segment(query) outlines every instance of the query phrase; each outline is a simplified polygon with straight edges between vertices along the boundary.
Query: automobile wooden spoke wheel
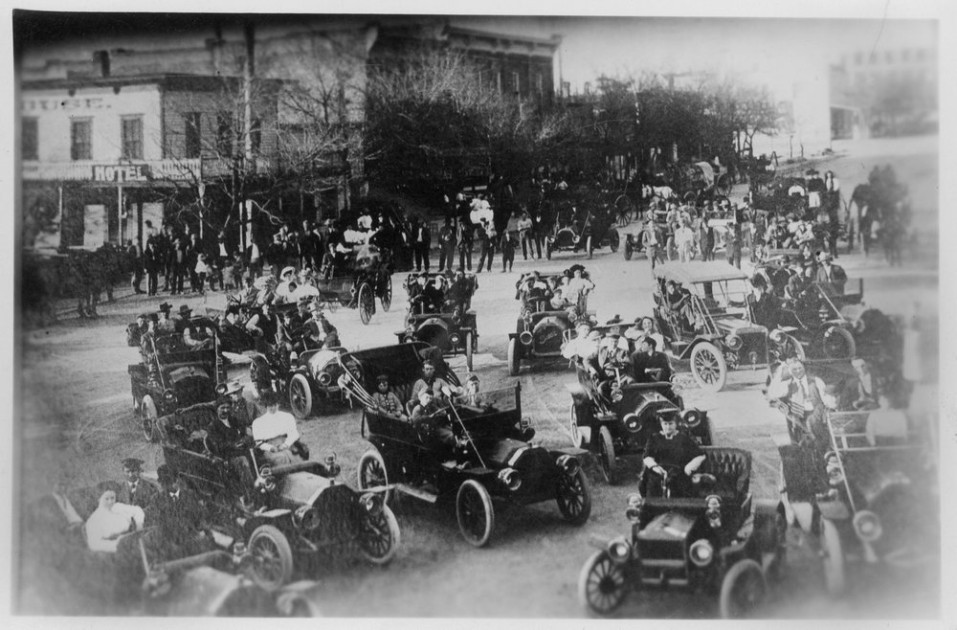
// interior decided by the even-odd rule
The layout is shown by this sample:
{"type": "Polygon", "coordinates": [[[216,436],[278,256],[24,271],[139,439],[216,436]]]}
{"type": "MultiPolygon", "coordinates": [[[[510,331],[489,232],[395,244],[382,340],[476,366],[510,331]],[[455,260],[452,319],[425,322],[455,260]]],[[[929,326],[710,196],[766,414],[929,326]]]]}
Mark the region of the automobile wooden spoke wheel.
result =
{"type": "Polygon", "coordinates": [[[575,525],[582,525],[588,520],[591,510],[591,499],[587,479],[583,470],[580,466],[574,475],[569,475],[561,472],[557,484],[557,502],[559,509],[566,521],[575,525]]]}
{"type": "Polygon", "coordinates": [[[288,385],[289,394],[290,408],[297,419],[303,419],[307,417],[311,414],[313,407],[313,400],[312,389],[308,379],[305,374],[297,373],[292,376],[288,385]]]}
{"type": "Polygon", "coordinates": [[[732,566],[723,579],[719,599],[719,607],[722,618],[729,619],[736,619],[749,617],[757,611],[765,599],[767,592],[767,587],[764,575],[759,564],[750,558],[739,561],[732,566]]]}
{"type": "MultiPolygon", "coordinates": [[[[378,487],[387,486],[389,482],[388,472],[383,458],[380,452],[376,449],[370,449],[363,454],[359,461],[357,469],[357,486],[359,490],[365,490],[378,487]]],[[[391,497],[391,489],[384,493],[384,499],[387,503],[391,497]]]]}
{"type": "Polygon", "coordinates": [[[387,505],[383,505],[380,512],[374,515],[368,515],[361,521],[358,541],[360,552],[365,559],[373,564],[384,565],[391,561],[395,554],[400,541],[400,532],[398,524],[393,512],[387,505]]]}
{"type": "Polygon", "coordinates": [[[605,550],[601,550],[592,555],[586,562],[580,574],[578,587],[580,599],[589,611],[601,615],[609,615],[621,605],[626,594],[626,577],[624,565],[614,562],[605,550]]]}
{"type": "Polygon", "coordinates": [[[481,547],[487,544],[493,532],[495,523],[493,506],[487,490],[480,482],[468,478],[459,488],[456,499],[456,514],[460,531],[465,539],[474,546],[481,547]]]}
{"type": "Polygon", "coordinates": [[[727,365],[722,353],[715,345],[709,342],[701,342],[693,348],[691,355],[691,368],[694,379],[702,389],[714,392],[720,391],[726,383],[727,375],[727,365]]]}
{"type": "Polygon", "coordinates": [[[250,576],[256,584],[271,593],[290,581],[293,571],[293,558],[291,548],[285,535],[275,526],[266,524],[260,526],[254,530],[249,539],[247,547],[253,559],[250,569],[250,576]]]}

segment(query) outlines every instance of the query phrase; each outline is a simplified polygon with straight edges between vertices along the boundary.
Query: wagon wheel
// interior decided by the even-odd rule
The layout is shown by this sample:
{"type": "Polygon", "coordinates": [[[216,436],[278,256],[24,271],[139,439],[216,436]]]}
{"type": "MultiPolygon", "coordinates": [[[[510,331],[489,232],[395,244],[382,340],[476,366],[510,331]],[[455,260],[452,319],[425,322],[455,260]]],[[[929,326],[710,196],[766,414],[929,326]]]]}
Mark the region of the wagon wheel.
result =
{"type": "Polygon", "coordinates": [[[514,337],[509,340],[507,352],[507,360],[509,375],[514,377],[518,375],[520,371],[520,352],[517,338],[514,337]]]}
{"type": "Polygon", "coordinates": [[[614,202],[618,214],[617,221],[618,225],[624,227],[634,220],[636,213],[636,209],[632,200],[625,195],[620,195],[614,202]]]}
{"type": "Polygon", "coordinates": [[[724,387],[727,377],[727,364],[720,350],[713,344],[709,342],[701,342],[693,348],[691,355],[691,364],[692,374],[695,380],[702,389],[714,392],[720,391],[724,387]]]}
{"type": "Polygon", "coordinates": [[[844,594],[846,586],[844,557],[840,535],[834,522],[828,519],[821,518],[821,532],[822,558],[826,588],[829,595],[833,597],[838,597],[844,594]]]}
{"type": "MultiPolygon", "coordinates": [[[[389,482],[389,478],[385,462],[381,454],[377,449],[373,448],[365,452],[360,458],[357,469],[357,486],[359,490],[363,491],[369,488],[387,486],[389,482]]],[[[391,490],[386,490],[384,496],[386,504],[391,497],[391,490]]]]}
{"type": "Polygon", "coordinates": [[[626,575],[624,566],[614,562],[605,550],[601,550],[592,555],[586,562],[581,571],[578,584],[579,597],[589,611],[601,615],[608,615],[620,606],[626,594],[626,575]]]}
{"type": "Polygon", "coordinates": [[[856,354],[856,344],[852,335],[846,328],[839,326],[832,326],[825,331],[821,343],[823,354],[830,359],[848,359],[852,357],[856,354]]]}
{"type": "Polygon", "coordinates": [[[380,297],[380,301],[384,312],[388,312],[390,310],[392,301],[392,279],[390,275],[387,280],[386,288],[380,297]]]}
{"type": "Polygon", "coordinates": [[[467,332],[465,339],[465,345],[466,361],[467,367],[470,372],[473,370],[473,362],[474,340],[474,336],[472,332],[467,332]]]}
{"type": "Polygon", "coordinates": [[[493,505],[486,489],[480,482],[468,478],[459,488],[456,499],[456,515],[460,530],[464,538],[473,546],[481,547],[488,543],[494,529],[495,522],[493,505]]]}
{"type": "Polygon", "coordinates": [[[591,510],[591,499],[588,484],[583,469],[579,467],[575,474],[571,476],[561,472],[557,485],[557,494],[556,498],[559,509],[566,521],[574,525],[582,525],[588,520],[591,510]]]}
{"type": "Polygon", "coordinates": [[[612,229],[609,234],[609,246],[612,253],[614,253],[618,251],[620,244],[620,236],[617,230],[612,229]]]}
{"type": "Polygon", "coordinates": [[[293,571],[293,558],[291,548],[285,535],[276,526],[265,524],[255,529],[249,539],[247,547],[253,559],[250,569],[250,576],[257,585],[269,592],[275,591],[291,579],[293,571]]]}
{"type": "Polygon", "coordinates": [[[391,561],[395,554],[400,541],[400,530],[395,516],[389,506],[383,505],[381,511],[375,515],[368,515],[360,524],[358,539],[360,552],[367,561],[377,565],[384,565],[391,561]]]}
{"type": "Polygon", "coordinates": [[[307,417],[311,414],[313,407],[313,399],[311,386],[306,376],[301,373],[296,373],[291,378],[288,385],[290,408],[297,419],[303,419],[307,417]]]}
{"type": "Polygon", "coordinates": [[[140,406],[140,416],[143,435],[147,442],[155,442],[159,437],[159,433],[157,424],[158,418],[158,412],[155,403],[150,395],[144,396],[140,406]]]}
{"type": "Polygon", "coordinates": [[[375,311],[373,290],[369,283],[363,283],[360,288],[357,302],[360,313],[360,319],[364,325],[368,325],[375,311]]]}
{"type": "Polygon", "coordinates": [[[719,602],[721,617],[727,619],[737,619],[752,615],[765,599],[767,592],[767,587],[763,573],[758,563],[750,559],[744,559],[735,563],[727,573],[722,581],[719,602]]]}
{"type": "Polygon", "coordinates": [[[617,481],[616,455],[612,437],[609,430],[606,426],[601,426],[599,433],[598,452],[601,472],[605,481],[610,484],[615,484],[617,481]]]}

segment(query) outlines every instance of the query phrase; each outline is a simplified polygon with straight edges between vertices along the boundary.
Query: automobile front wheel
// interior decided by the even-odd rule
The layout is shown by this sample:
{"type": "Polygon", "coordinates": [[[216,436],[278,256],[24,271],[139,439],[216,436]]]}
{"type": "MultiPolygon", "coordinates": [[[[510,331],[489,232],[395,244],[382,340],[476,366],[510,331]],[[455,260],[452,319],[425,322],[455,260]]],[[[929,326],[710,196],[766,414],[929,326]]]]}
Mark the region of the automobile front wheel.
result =
{"type": "Polygon", "coordinates": [[[291,548],[287,538],[276,526],[266,524],[260,526],[254,530],[249,539],[247,547],[253,559],[250,568],[250,576],[257,585],[269,592],[274,591],[290,581],[293,573],[293,558],[291,548]]]}
{"type": "Polygon", "coordinates": [[[360,552],[365,559],[373,564],[384,565],[392,560],[400,543],[400,532],[398,524],[393,512],[387,505],[383,505],[381,511],[375,515],[368,515],[360,524],[360,530],[358,538],[360,552]]]}
{"type": "Polygon", "coordinates": [[[759,564],[752,559],[743,559],[734,564],[726,574],[722,582],[719,599],[719,606],[721,617],[725,619],[738,619],[752,616],[764,601],[767,593],[767,587],[764,575],[759,564]]]}
{"type": "Polygon", "coordinates": [[[726,383],[727,375],[727,365],[722,353],[715,345],[709,342],[701,342],[693,348],[691,355],[691,366],[692,374],[699,387],[707,391],[716,392],[720,391],[726,383]]]}
{"type": "Polygon", "coordinates": [[[582,525],[588,520],[591,510],[591,499],[587,479],[583,470],[580,466],[574,475],[568,475],[562,472],[557,484],[557,503],[560,511],[565,520],[574,525],[582,525]]]}
{"type": "Polygon", "coordinates": [[[593,243],[591,234],[589,234],[586,240],[586,247],[587,255],[588,259],[592,259],[593,255],[593,243]]]}
{"type": "Polygon", "coordinates": [[[507,360],[509,375],[513,377],[518,376],[520,369],[520,361],[518,345],[518,339],[514,337],[509,340],[507,352],[507,360]]]}
{"type": "Polygon", "coordinates": [[[156,442],[159,436],[158,419],[158,412],[155,403],[149,394],[143,397],[140,407],[140,416],[143,435],[147,442],[156,442]]]}
{"type": "Polygon", "coordinates": [[[367,283],[363,283],[360,288],[357,302],[361,321],[364,325],[368,325],[371,319],[375,309],[374,304],[374,298],[372,287],[367,283]]]}
{"type": "Polygon", "coordinates": [[[624,259],[627,261],[631,260],[633,255],[633,247],[631,241],[626,239],[623,251],[624,255],[624,259]]]}
{"type": "Polygon", "coordinates": [[[625,567],[621,564],[615,563],[604,549],[593,554],[586,562],[581,571],[578,584],[579,598],[588,611],[600,615],[609,615],[620,606],[624,599],[627,591],[625,567]]]}
{"type": "Polygon", "coordinates": [[[472,332],[467,332],[465,339],[465,347],[466,361],[467,367],[470,373],[473,369],[474,335],[472,332]]]}
{"type": "MultiPolygon", "coordinates": [[[[381,454],[377,449],[373,448],[365,452],[360,458],[357,469],[357,487],[360,491],[364,491],[370,488],[375,488],[389,485],[389,477],[385,462],[381,454]]],[[[384,499],[387,503],[391,497],[391,490],[387,490],[384,495],[384,499]]]]}
{"type": "Polygon", "coordinates": [[[290,406],[293,414],[300,420],[306,418],[312,413],[313,407],[313,402],[312,389],[307,377],[301,373],[297,373],[292,376],[288,386],[290,406]]]}
{"type": "Polygon", "coordinates": [[[380,297],[380,301],[384,312],[389,312],[391,307],[392,299],[392,288],[393,288],[391,275],[389,277],[386,284],[385,289],[380,297]]]}
{"type": "Polygon", "coordinates": [[[584,448],[586,441],[579,425],[578,410],[577,406],[574,400],[570,403],[569,414],[569,436],[572,442],[572,445],[577,448],[584,448]]]}
{"type": "Polygon", "coordinates": [[[617,230],[611,229],[609,236],[609,246],[612,253],[616,253],[618,251],[620,244],[620,236],[617,230]]]}
{"type": "Polygon", "coordinates": [[[601,426],[599,433],[598,453],[599,457],[600,469],[605,481],[610,484],[616,484],[618,475],[615,449],[610,430],[605,426],[601,426]]]}
{"type": "Polygon", "coordinates": [[[493,532],[495,523],[493,506],[487,490],[480,482],[468,478],[459,488],[456,499],[456,514],[459,527],[464,539],[474,546],[481,547],[487,544],[493,532]]]}
{"type": "Polygon", "coordinates": [[[822,558],[826,590],[831,597],[838,597],[844,594],[846,588],[845,567],[842,542],[836,525],[829,519],[821,518],[820,524],[822,553],[822,558]]]}

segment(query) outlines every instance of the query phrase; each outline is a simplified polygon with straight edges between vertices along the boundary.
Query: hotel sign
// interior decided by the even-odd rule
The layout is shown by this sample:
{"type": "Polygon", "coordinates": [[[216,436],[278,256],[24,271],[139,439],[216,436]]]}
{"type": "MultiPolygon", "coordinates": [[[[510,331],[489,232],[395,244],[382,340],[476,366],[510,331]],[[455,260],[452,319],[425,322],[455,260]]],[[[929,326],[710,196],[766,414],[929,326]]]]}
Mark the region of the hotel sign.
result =
{"type": "Polygon", "coordinates": [[[119,183],[128,182],[145,182],[152,178],[148,164],[130,164],[128,165],[94,165],[92,168],[92,177],[93,181],[102,182],[115,182],[119,183]]]}
{"type": "Polygon", "coordinates": [[[22,166],[22,175],[24,180],[33,181],[43,180],[62,181],[89,181],[105,183],[131,184],[172,182],[176,181],[191,182],[202,180],[202,164],[200,159],[172,159],[117,163],[104,163],[74,162],[60,163],[24,162],[22,166]]]}

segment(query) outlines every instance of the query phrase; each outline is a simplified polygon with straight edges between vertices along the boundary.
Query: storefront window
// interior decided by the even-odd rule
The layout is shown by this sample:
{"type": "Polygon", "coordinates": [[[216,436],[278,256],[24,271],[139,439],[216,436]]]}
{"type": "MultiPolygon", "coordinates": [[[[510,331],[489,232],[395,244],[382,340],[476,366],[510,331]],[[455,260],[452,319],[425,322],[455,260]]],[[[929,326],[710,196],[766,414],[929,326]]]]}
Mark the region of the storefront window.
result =
{"type": "Polygon", "coordinates": [[[91,144],[92,130],[92,120],[88,118],[71,120],[71,160],[88,160],[92,159],[92,148],[91,144]]]}

